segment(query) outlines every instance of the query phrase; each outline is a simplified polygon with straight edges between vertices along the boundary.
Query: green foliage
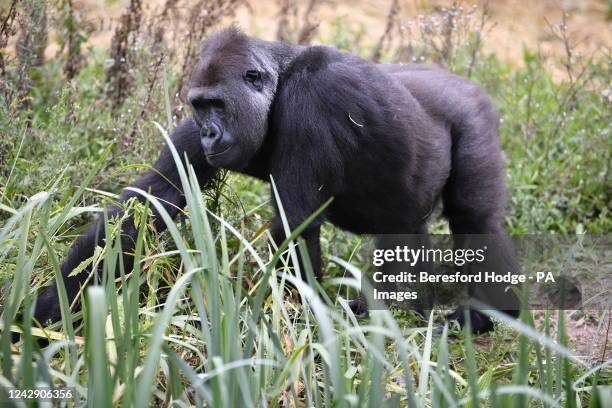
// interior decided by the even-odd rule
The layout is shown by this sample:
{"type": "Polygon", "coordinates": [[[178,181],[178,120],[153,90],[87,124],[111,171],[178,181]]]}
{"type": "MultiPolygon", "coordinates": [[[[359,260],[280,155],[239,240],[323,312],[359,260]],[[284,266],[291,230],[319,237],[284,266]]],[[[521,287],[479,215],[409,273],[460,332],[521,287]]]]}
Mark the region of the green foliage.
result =
{"type": "MultiPolygon", "coordinates": [[[[546,71],[542,61],[526,57],[526,67],[512,73],[506,80],[513,85],[499,90],[495,94],[502,118],[500,129],[501,138],[507,158],[509,181],[512,191],[509,220],[511,231],[518,233],[560,232],[564,234],[588,232],[599,234],[610,232],[612,226],[609,205],[612,195],[610,174],[611,152],[608,142],[612,136],[608,95],[592,87],[597,85],[591,81],[585,84],[555,83],[546,71]]],[[[605,76],[604,66],[590,65],[586,74],[593,77],[605,76]]]]}

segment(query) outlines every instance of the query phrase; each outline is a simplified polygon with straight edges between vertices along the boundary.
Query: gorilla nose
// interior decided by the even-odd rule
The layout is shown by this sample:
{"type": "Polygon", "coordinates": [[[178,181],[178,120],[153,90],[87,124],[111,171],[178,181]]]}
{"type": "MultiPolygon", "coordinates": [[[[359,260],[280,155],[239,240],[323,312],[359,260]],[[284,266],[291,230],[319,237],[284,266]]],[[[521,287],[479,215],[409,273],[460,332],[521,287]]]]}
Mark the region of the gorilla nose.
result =
{"type": "Polygon", "coordinates": [[[218,139],[222,136],[222,131],[218,125],[213,122],[208,122],[203,125],[200,131],[200,136],[203,138],[211,139],[211,141],[218,139]]]}

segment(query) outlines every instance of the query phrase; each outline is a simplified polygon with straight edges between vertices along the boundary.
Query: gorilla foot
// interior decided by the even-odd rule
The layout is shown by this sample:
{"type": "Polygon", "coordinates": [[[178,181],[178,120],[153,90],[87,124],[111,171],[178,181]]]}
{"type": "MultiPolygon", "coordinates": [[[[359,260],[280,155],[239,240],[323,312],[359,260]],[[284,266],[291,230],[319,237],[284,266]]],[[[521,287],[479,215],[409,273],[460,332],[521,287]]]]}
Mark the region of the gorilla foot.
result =
{"type": "Polygon", "coordinates": [[[356,317],[361,318],[369,316],[369,312],[367,302],[364,296],[359,296],[359,297],[349,300],[349,307],[356,317]]]}
{"type": "MultiPolygon", "coordinates": [[[[484,314],[474,310],[469,310],[472,332],[476,334],[483,334],[492,331],[494,327],[493,323],[489,317],[484,314]]],[[[360,318],[367,317],[369,314],[368,306],[365,297],[360,296],[349,301],[349,307],[356,317],[360,318]]],[[[450,321],[456,321],[461,328],[465,327],[465,316],[463,308],[458,308],[445,317],[450,321]]],[[[441,334],[443,330],[443,325],[439,325],[434,328],[434,332],[437,334],[441,334]]],[[[422,316],[424,316],[423,310],[416,310],[414,311],[422,316]]]]}
{"type": "Polygon", "coordinates": [[[59,298],[57,294],[57,290],[55,284],[54,284],[42,290],[44,291],[38,296],[33,316],[41,325],[45,326],[59,321],[62,319],[59,298]]]}
{"type": "MultiPolygon", "coordinates": [[[[471,309],[469,310],[472,333],[479,334],[483,334],[492,331],[494,327],[493,323],[490,318],[486,315],[480,312],[471,309]]],[[[461,308],[460,307],[446,316],[447,320],[452,321],[456,321],[462,329],[464,328],[466,323],[465,313],[465,309],[461,308]]]]}

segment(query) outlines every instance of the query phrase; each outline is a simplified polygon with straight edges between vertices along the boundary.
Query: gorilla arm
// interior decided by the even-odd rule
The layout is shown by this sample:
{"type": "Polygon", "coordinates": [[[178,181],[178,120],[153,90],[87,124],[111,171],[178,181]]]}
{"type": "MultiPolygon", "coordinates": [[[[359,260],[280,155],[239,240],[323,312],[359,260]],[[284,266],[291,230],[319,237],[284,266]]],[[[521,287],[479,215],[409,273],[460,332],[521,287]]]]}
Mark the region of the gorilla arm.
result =
{"type": "MultiPolygon", "coordinates": [[[[323,47],[314,47],[305,51],[295,59],[281,77],[271,112],[268,142],[270,151],[269,168],[276,186],[280,202],[291,230],[296,228],[342,189],[344,167],[352,148],[351,143],[354,133],[347,111],[361,113],[356,103],[358,90],[352,89],[344,85],[344,76],[357,80],[360,70],[351,68],[350,61],[344,61],[345,54],[323,47]]],[[[320,241],[320,227],[327,215],[325,210],[308,225],[300,235],[305,241],[314,274],[319,280],[322,276],[320,241]]],[[[272,222],[271,233],[277,243],[282,242],[286,236],[278,209],[272,222]]]]}
{"type": "MultiPolygon", "coordinates": [[[[174,218],[185,204],[185,199],[181,190],[181,183],[176,165],[169,148],[165,146],[153,168],[136,181],[132,186],[149,192],[160,200],[169,214],[174,218]]],[[[78,295],[80,289],[86,282],[91,270],[82,271],[74,276],[70,276],[71,272],[81,263],[92,256],[96,247],[104,244],[104,217],[100,217],[92,222],[72,246],[68,256],[61,267],[61,271],[69,303],[78,295]]],[[[203,186],[214,176],[216,169],[210,166],[207,162],[200,144],[199,128],[192,119],[185,119],[170,137],[181,158],[186,154],[189,162],[194,168],[201,186],[203,186]]],[[[43,291],[37,300],[34,317],[42,324],[59,321],[61,317],[59,301],[56,282],[43,291]]],[[[123,253],[123,261],[125,270],[131,270],[133,265],[133,253],[138,232],[131,217],[122,224],[121,242],[123,253]]],[[[133,197],[143,200],[135,191],[124,190],[118,201],[126,201],[133,197]]],[[[154,210],[155,218],[155,225],[158,230],[163,230],[167,226],[154,210]]],[[[121,215],[122,210],[117,206],[112,206],[108,208],[108,216],[121,215]]]]}

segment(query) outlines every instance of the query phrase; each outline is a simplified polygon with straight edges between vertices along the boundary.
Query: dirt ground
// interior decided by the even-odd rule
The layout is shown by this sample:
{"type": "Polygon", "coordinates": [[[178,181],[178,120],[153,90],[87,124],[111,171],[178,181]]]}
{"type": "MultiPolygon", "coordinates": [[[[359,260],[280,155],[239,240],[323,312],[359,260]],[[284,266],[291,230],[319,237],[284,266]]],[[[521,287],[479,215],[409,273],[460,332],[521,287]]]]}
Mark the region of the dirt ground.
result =
{"type": "MultiPolygon", "coordinates": [[[[565,312],[566,330],[571,349],[575,352],[577,356],[589,365],[595,365],[612,358],[612,334],[611,329],[612,317],[609,310],[608,313],[592,311],[573,311],[569,310],[565,312]]],[[[534,312],[536,324],[543,326],[543,312],[534,312]]],[[[556,336],[556,323],[557,319],[556,315],[552,320],[552,326],[551,336],[556,336]]]]}

